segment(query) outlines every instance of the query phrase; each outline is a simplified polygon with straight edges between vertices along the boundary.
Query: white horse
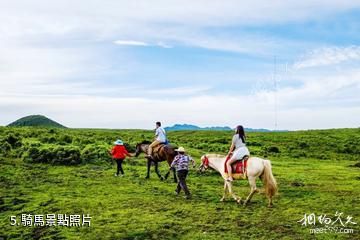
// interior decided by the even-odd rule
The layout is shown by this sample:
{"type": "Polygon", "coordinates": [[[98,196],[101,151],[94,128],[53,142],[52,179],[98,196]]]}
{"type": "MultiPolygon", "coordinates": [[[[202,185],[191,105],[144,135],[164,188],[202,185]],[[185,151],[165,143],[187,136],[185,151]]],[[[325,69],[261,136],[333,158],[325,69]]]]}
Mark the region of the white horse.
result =
{"type": "MultiPolygon", "coordinates": [[[[259,176],[265,187],[265,192],[268,198],[268,205],[270,208],[273,204],[272,201],[272,197],[276,194],[277,190],[277,184],[275,179],[272,173],[271,164],[270,160],[267,160],[256,157],[250,157],[247,161],[246,173],[251,189],[250,193],[243,204],[246,205],[250,201],[252,197],[258,190],[256,187],[256,180],[259,176]]],[[[213,154],[208,154],[201,157],[202,162],[199,169],[202,172],[210,167],[219,172],[224,179],[224,194],[220,201],[224,201],[228,192],[234,198],[237,203],[241,203],[242,201],[240,197],[236,196],[232,189],[232,182],[227,181],[227,173],[225,173],[225,165],[226,157],[221,155],[213,154]]],[[[241,179],[245,176],[233,173],[234,180],[241,179]]]]}

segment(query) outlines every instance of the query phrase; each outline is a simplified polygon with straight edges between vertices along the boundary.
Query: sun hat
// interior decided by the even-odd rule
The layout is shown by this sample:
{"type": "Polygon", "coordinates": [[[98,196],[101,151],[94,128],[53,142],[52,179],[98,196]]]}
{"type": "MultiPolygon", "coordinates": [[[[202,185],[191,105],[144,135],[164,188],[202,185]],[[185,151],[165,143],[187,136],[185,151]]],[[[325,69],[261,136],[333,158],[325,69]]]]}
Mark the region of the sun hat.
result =
{"type": "Polygon", "coordinates": [[[116,145],[123,145],[124,144],[123,141],[122,141],[119,139],[118,139],[113,143],[116,145]]]}
{"type": "Polygon", "coordinates": [[[185,149],[183,147],[180,147],[174,151],[181,152],[185,152],[185,149]]]}

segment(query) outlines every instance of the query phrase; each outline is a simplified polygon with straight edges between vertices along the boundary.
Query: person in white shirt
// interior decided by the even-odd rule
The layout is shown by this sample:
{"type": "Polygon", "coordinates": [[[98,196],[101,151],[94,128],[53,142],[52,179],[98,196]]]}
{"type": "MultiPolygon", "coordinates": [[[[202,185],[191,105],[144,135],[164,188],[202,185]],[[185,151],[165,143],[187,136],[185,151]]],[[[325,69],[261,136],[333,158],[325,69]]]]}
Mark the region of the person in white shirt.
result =
{"type": "Polygon", "coordinates": [[[155,140],[149,145],[148,152],[148,157],[151,157],[154,146],[155,147],[162,143],[166,143],[167,141],[166,133],[164,129],[161,126],[161,122],[156,122],[155,136],[155,140]]]}
{"type": "Polygon", "coordinates": [[[241,160],[246,156],[250,156],[250,152],[246,146],[246,137],[245,132],[243,126],[239,125],[240,126],[237,126],[235,135],[233,135],[231,147],[230,147],[228,155],[231,155],[231,157],[226,163],[228,171],[229,176],[227,180],[229,181],[233,181],[231,164],[235,163],[236,161],[241,160]]]}

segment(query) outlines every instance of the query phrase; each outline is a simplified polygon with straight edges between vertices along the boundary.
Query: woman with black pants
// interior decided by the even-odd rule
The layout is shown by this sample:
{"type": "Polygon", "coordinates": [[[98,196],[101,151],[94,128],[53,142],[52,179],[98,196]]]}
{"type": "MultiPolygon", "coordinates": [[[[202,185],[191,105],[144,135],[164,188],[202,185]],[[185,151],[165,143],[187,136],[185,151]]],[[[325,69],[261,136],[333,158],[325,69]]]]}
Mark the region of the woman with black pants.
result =
{"type": "Polygon", "coordinates": [[[126,157],[127,156],[131,157],[133,156],[129,153],[128,152],[124,145],[124,143],[120,140],[119,139],[113,143],[116,145],[112,148],[111,152],[112,158],[116,161],[117,165],[117,173],[115,173],[115,176],[119,176],[120,171],[121,173],[120,177],[124,175],[123,167],[122,169],[122,163],[126,157]]]}

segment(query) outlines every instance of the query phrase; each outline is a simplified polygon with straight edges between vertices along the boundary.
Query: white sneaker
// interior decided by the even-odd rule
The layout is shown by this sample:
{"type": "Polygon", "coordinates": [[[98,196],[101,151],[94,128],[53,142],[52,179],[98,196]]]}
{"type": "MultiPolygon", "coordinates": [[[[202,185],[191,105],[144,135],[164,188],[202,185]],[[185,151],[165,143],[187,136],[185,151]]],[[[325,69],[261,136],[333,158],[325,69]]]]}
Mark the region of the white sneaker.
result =
{"type": "Polygon", "coordinates": [[[119,175],[115,173],[114,176],[117,177],[119,175]]]}

